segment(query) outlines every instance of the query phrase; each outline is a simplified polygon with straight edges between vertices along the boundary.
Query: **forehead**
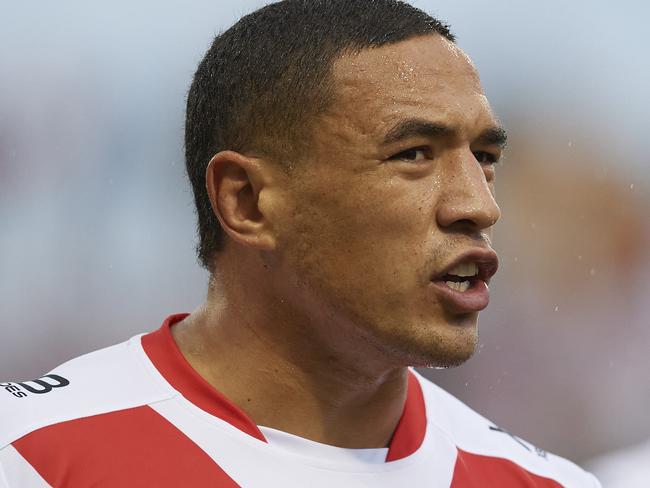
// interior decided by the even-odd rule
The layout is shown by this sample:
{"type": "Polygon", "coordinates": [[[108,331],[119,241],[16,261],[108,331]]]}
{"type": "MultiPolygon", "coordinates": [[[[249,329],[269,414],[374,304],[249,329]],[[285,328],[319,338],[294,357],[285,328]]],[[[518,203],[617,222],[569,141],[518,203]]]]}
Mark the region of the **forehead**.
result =
{"type": "Polygon", "coordinates": [[[355,54],[346,54],[337,59],[333,66],[333,77],[336,95],[330,113],[346,119],[366,132],[379,130],[403,118],[417,117],[447,123],[465,131],[494,124],[494,117],[482,89],[477,71],[466,54],[455,45],[438,34],[415,38],[389,45],[364,50],[355,54]]]}

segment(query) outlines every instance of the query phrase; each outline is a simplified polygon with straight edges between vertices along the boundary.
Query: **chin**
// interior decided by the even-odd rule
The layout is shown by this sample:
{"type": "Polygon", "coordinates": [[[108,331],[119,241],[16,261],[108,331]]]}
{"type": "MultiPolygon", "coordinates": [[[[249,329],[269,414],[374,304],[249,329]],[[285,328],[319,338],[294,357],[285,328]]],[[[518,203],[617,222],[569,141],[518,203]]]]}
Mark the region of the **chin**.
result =
{"type": "Polygon", "coordinates": [[[472,341],[471,343],[459,344],[451,347],[448,345],[424,352],[418,359],[416,356],[409,366],[442,369],[453,368],[461,365],[473,356],[476,349],[476,342],[472,341]]]}
{"type": "Polygon", "coordinates": [[[425,360],[417,364],[411,364],[411,367],[441,369],[447,369],[456,367],[461,365],[471,358],[474,352],[474,348],[472,351],[460,354],[458,353],[449,353],[443,357],[439,356],[426,358],[425,360]]]}
{"type": "Polygon", "coordinates": [[[444,369],[459,366],[473,356],[478,343],[478,330],[476,326],[476,319],[465,317],[460,323],[456,321],[449,323],[400,328],[398,336],[389,338],[388,350],[392,357],[405,366],[435,368],[444,369]]]}

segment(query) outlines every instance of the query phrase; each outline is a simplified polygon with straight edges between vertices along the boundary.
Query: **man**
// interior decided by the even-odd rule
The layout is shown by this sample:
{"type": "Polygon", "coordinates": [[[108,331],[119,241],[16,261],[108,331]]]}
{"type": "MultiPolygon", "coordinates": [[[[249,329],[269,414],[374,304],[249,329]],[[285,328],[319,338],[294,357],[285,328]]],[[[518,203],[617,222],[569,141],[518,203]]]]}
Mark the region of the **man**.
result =
{"type": "Polygon", "coordinates": [[[216,38],[198,69],[188,96],[186,127],[187,169],[194,191],[199,223],[199,257],[211,274],[207,300],[194,314],[170,316],[159,330],[71,361],[33,382],[3,383],[0,393],[0,486],[39,486],[408,487],[597,487],[597,480],[570,462],[544,452],[499,428],[409,369],[413,366],[451,367],[469,359],[477,343],[477,315],[488,303],[488,282],[497,269],[497,258],[490,246],[490,231],[501,214],[494,198],[495,167],[505,143],[505,133],[490,110],[475,70],[445,25],[407,4],[390,0],[286,0],[255,11],[216,38]]]}

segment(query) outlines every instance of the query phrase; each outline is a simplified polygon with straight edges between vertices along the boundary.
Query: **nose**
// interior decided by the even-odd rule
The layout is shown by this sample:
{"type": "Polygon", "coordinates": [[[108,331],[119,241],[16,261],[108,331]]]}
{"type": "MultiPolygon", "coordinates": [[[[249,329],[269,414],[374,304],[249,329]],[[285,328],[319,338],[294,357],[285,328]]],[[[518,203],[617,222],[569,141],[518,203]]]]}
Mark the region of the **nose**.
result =
{"type": "Polygon", "coordinates": [[[483,168],[470,150],[467,148],[448,162],[441,180],[441,194],[436,215],[438,225],[443,228],[466,232],[478,231],[491,227],[499,220],[501,213],[493,193],[493,189],[483,168]]]}

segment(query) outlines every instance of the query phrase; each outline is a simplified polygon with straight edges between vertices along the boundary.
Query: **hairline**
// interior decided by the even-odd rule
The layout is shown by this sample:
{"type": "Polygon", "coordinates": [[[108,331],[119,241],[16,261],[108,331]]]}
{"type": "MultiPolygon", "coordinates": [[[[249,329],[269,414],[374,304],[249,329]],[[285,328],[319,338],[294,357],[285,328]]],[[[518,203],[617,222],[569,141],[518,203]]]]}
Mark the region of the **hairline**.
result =
{"type": "MultiPolygon", "coordinates": [[[[305,151],[313,136],[314,124],[318,121],[318,116],[324,113],[336,103],[339,94],[337,90],[339,81],[337,77],[336,68],[337,63],[347,57],[350,58],[361,55],[365,52],[422,38],[433,38],[437,36],[450,43],[455,45],[455,42],[438,32],[433,31],[426,33],[420,33],[392,42],[387,42],[377,45],[357,47],[352,43],[339,49],[331,58],[327,64],[326,75],[320,83],[316,84],[310,92],[311,98],[319,99],[325,103],[319,110],[309,110],[292,123],[295,134],[301,135],[302,142],[288,141],[276,141],[281,143],[288,142],[291,154],[273,149],[264,149],[260,146],[258,150],[276,162],[278,158],[287,157],[289,164],[279,164],[289,176],[302,166],[308,165],[293,164],[305,156],[305,151]]],[[[256,147],[257,136],[252,141],[251,147],[256,147]]]]}

